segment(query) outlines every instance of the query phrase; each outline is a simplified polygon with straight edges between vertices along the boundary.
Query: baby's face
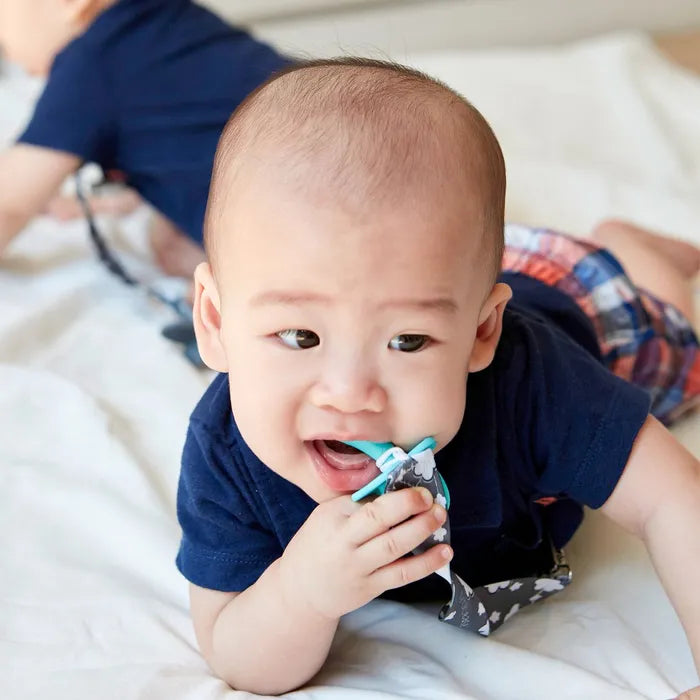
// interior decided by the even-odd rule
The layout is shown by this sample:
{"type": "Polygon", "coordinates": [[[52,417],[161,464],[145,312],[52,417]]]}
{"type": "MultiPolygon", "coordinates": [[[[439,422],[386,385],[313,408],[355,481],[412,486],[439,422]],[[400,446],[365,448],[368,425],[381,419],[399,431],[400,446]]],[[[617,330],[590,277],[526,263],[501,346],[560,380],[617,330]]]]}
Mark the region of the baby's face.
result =
{"type": "Polygon", "coordinates": [[[358,440],[392,442],[408,450],[426,436],[434,436],[440,449],[455,435],[463,416],[470,359],[488,275],[475,268],[475,235],[470,235],[469,207],[463,202],[420,202],[415,199],[367,210],[369,215],[358,216],[320,202],[292,188],[260,179],[239,186],[234,213],[219,222],[217,279],[221,303],[221,337],[230,379],[232,408],[239,430],[255,454],[277,473],[299,486],[317,502],[357,490],[379,473],[371,461],[358,453],[348,455],[337,441],[358,440]]]}

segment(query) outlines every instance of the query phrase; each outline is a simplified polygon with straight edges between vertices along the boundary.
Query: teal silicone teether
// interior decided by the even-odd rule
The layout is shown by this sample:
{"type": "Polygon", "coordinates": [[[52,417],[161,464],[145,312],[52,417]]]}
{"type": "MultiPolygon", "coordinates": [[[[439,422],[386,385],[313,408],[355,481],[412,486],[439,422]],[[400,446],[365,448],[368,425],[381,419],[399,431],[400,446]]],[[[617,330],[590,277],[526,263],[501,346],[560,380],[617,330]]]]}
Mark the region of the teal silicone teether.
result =
{"type": "MultiPolygon", "coordinates": [[[[386,482],[390,473],[412,456],[426,450],[435,448],[437,442],[431,437],[426,437],[407,453],[401,448],[391,443],[387,443],[364,441],[344,441],[344,442],[373,458],[381,472],[378,476],[356,492],[351,497],[353,501],[358,501],[372,494],[382,495],[386,488],[386,482]]],[[[440,475],[441,480],[446,493],[447,503],[446,507],[449,508],[449,495],[446,484],[440,475]]]]}

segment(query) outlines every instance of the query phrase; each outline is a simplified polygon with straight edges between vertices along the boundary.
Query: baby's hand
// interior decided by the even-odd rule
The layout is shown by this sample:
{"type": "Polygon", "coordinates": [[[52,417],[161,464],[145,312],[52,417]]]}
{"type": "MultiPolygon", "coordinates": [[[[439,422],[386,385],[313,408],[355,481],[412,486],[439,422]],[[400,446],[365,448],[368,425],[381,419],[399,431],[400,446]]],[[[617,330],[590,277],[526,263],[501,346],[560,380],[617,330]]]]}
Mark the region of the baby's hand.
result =
{"type": "Polygon", "coordinates": [[[320,504],[312,513],[288,545],[279,563],[283,584],[283,593],[290,605],[300,605],[321,616],[334,619],[360,607],[387,590],[416,581],[443,567],[453,554],[449,545],[437,545],[416,556],[405,557],[446,520],[446,510],[433,502],[432,494],[424,488],[408,488],[385,494],[372,501],[361,504],[354,503],[349,496],[342,496],[320,504]]]}

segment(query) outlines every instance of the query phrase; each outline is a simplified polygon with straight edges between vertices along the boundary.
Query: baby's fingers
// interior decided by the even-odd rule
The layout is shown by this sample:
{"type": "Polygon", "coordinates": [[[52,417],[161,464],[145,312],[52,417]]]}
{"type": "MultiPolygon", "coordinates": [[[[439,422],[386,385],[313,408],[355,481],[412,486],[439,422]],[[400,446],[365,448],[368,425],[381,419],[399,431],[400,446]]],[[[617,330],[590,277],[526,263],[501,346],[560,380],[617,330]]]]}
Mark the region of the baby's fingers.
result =
{"type": "Polygon", "coordinates": [[[453,553],[450,545],[436,545],[419,555],[404,557],[375,571],[370,577],[372,585],[378,595],[387,590],[397,588],[419,580],[439,570],[449,562],[453,553]]]}
{"type": "Polygon", "coordinates": [[[416,515],[367,542],[358,549],[362,570],[368,574],[410,553],[430,536],[446,519],[446,510],[437,504],[427,511],[416,515]]]}
{"type": "MultiPolygon", "coordinates": [[[[387,493],[364,505],[348,518],[345,527],[347,537],[350,544],[356,546],[363,545],[415,515],[427,511],[433,504],[433,497],[427,489],[413,487],[387,493]]],[[[377,562],[377,567],[388,562],[386,561],[377,562]]]]}

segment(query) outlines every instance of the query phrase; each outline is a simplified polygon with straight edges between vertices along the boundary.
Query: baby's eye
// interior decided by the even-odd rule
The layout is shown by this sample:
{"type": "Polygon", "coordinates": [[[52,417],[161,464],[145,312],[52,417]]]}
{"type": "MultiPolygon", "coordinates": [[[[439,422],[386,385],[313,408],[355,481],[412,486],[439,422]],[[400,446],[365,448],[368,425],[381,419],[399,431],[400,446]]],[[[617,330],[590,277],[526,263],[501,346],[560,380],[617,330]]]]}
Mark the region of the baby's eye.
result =
{"type": "Polygon", "coordinates": [[[312,331],[301,329],[288,329],[275,333],[284,344],[293,349],[308,349],[319,345],[320,340],[316,333],[312,331]]]}
{"type": "Polygon", "coordinates": [[[421,351],[429,342],[430,338],[426,335],[412,334],[399,334],[390,340],[389,345],[390,348],[404,352],[408,352],[411,353],[421,351]]]}

